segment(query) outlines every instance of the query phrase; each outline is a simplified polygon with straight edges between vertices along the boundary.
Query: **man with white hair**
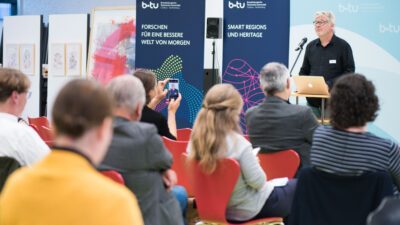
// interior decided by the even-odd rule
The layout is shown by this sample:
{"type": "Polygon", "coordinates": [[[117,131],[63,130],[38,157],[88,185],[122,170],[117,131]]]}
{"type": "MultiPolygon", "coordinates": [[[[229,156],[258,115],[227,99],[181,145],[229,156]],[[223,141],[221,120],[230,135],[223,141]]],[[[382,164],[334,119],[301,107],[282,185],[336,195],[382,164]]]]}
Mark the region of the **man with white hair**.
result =
{"type": "MultiPolygon", "coordinates": [[[[329,11],[321,11],[315,13],[313,22],[318,38],[312,41],[307,45],[302,66],[299,73],[301,75],[319,75],[324,77],[330,90],[337,78],[344,74],[355,72],[355,68],[352,50],[349,44],[344,40],[335,35],[335,17],[333,13],[329,11]]],[[[308,103],[312,108],[314,113],[320,118],[321,98],[307,98],[308,103]]]]}
{"type": "Polygon", "coordinates": [[[174,171],[170,169],[172,162],[172,155],[165,147],[160,136],[158,135],[157,128],[152,124],[139,122],[141,117],[143,107],[146,103],[144,87],[139,79],[131,75],[123,75],[112,79],[107,88],[114,102],[114,121],[113,126],[114,134],[106,156],[101,164],[98,168],[100,170],[115,170],[123,176],[126,185],[137,197],[145,225],[183,225],[182,211],[178,202],[171,190],[177,181],[176,175],[174,171]]]}
{"type": "Polygon", "coordinates": [[[295,150],[299,155],[301,160],[301,165],[310,165],[310,151],[312,140],[312,136],[315,129],[319,126],[318,122],[309,107],[297,105],[293,105],[288,102],[291,93],[289,73],[285,65],[273,62],[265,65],[260,72],[260,86],[267,98],[258,105],[249,109],[246,113],[246,122],[248,134],[253,147],[261,147],[260,153],[267,153],[284,150],[291,149],[295,150]]]}

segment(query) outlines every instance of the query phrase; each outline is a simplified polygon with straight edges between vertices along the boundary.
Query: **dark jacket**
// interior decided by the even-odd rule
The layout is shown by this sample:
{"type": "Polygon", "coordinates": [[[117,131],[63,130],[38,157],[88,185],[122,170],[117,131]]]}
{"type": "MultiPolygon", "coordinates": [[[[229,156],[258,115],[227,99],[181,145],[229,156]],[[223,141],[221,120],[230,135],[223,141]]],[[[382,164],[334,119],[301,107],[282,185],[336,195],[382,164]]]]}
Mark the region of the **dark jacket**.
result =
{"type": "Polygon", "coordinates": [[[10,174],[20,167],[20,165],[16,159],[8,157],[0,157],[0,194],[6,181],[10,174]]]}
{"type": "Polygon", "coordinates": [[[246,113],[246,122],[248,134],[250,141],[254,147],[261,147],[260,153],[265,153],[283,150],[292,149],[298,153],[300,157],[302,165],[310,165],[310,151],[312,140],[312,136],[315,129],[319,126],[318,122],[309,107],[289,104],[289,103],[281,98],[273,96],[268,96],[263,102],[256,106],[249,109],[246,113]]]}
{"type": "Polygon", "coordinates": [[[339,224],[344,225],[365,225],[368,214],[376,208],[385,196],[391,196],[393,192],[392,188],[393,183],[390,175],[386,172],[379,171],[377,172],[369,172],[359,176],[344,176],[327,173],[316,169],[312,167],[306,167],[300,170],[298,181],[289,219],[289,225],[335,225],[339,224]]]}
{"type": "Polygon", "coordinates": [[[150,124],[138,122],[133,122],[120,117],[116,117],[113,124],[114,130],[113,138],[106,155],[98,170],[115,170],[122,174],[126,185],[136,196],[140,207],[145,225],[183,225],[182,214],[179,204],[172,192],[167,191],[162,180],[161,172],[170,168],[172,163],[172,155],[165,147],[160,136],[157,134],[157,130],[155,126],[150,124]]]}

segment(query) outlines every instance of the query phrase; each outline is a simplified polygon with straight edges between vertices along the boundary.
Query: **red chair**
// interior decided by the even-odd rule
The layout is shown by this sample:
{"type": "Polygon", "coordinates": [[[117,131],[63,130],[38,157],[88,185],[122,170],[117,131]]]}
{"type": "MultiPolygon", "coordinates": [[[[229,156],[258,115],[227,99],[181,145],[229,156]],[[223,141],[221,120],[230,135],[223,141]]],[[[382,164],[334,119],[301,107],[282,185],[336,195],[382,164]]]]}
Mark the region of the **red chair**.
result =
{"type": "Polygon", "coordinates": [[[125,185],[124,179],[123,178],[121,174],[114,170],[108,170],[104,171],[100,171],[100,173],[107,177],[108,177],[114,181],[120,184],[125,185]]]}
{"type": "Polygon", "coordinates": [[[39,135],[45,143],[50,147],[53,142],[53,135],[51,129],[48,128],[44,126],[40,126],[42,127],[39,127],[38,133],[39,135]]]}
{"type": "Polygon", "coordinates": [[[173,163],[171,167],[171,169],[175,171],[177,175],[178,179],[177,184],[178,185],[184,186],[189,196],[193,196],[193,192],[187,177],[186,176],[185,169],[181,159],[181,154],[186,152],[187,144],[188,146],[188,141],[178,141],[172,140],[166,137],[162,137],[164,144],[168,150],[169,150],[173,157],[173,163]]]}
{"type": "MultiPolygon", "coordinates": [[[[239,177],[240,171],[240,166],[236,160],[229,158],[219,159],[217,165],[216,170],[211,174],[205,174],[200,166],[198,161],[189,159],[185,152],[181,157],[185,164],[186,172],[194,191],[198,211],[200,218],[203,222],[217,224],[229,224],[226,219],[225,214],[228,202],[239,177]]],[[[242,223],[242,225],[255,224],[261,224],[282,225],[282,218],[276,217],[271,218],[267,218],[255,220],[250,222],[242,223]]]]}
{"type": "Polygon", "coordinates": [[[250,141],[250,140],[248,136],[249,135],[243,135],[243,137],[249,141],[250,141]]]}
{"type": "Polygon", "coordinates": [[[260,161],[260,164],[267,176],[267,181],[275,178],[286,177],[292,179],[297,171],[300,164],[300,159],[297,153],[293,150],[285,150],[281,151],[272,153],[260,153],[257,155],[260,161]]]}
{"type": "Polygon", "coordinates": [[[32,118],[28,117],[29,124],[33,124],[40,128],[42,126],[49,128],[50,127],[49,120],[48,121],[47,117],[43,116],[42,117],[32,118]]]}
{"type": "Polygon", "coordinates": [[[190,137],[192,130],[191,128],[181,128],[183,129],[178,129],[177,132],[177,140],[180,141],[189,141],[190,139],[190,137]]]}

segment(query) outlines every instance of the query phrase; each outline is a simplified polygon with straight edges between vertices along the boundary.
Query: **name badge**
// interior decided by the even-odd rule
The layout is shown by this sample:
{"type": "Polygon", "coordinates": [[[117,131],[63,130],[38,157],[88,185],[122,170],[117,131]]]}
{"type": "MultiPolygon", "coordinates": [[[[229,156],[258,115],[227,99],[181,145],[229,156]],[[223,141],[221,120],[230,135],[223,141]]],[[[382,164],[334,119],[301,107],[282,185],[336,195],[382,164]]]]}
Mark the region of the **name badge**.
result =
{"type": "Polygon", "coordinates": [[[331,59],[330,61],[329,59],[329,64],[336,64],[336,60],[335,59],[331,59]]]}

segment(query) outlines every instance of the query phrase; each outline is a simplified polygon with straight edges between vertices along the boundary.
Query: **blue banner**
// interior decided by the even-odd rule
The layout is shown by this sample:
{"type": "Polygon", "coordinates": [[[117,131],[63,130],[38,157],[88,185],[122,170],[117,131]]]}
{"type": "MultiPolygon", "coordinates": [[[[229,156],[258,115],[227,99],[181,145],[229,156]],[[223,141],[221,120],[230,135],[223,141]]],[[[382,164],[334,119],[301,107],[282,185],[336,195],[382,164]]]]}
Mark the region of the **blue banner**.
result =
{"type": "Polygon", "coordinates": [[[246,129],[244,116],[247,109],[258,104],[264,99],[264,95],[259,86],[259,72],[263,65],[269,62],[279,62],[288,65],[289,31],[289,21],[290,7],[289,0],[224,0],[224,29],[223,74],[222,78],[224,83],[231,83],[237,88],[243,97],[244,105],[241,117],[241,126],[246,134],[246,129]]]}
{"type": "MultiPolygon", "coordinates": [[[[203,95],[203,72],[204,50],[204,32],[205,10],[205,1],[165,0],[137,0],[137,7],[136,68],[144,68],[151,69],[156,75],[158,80],[163,80],[167,78],[174,78],[179,79],[179,90],[182,96],[182,100],[176,115],[177,124],[178,128],[191,127],[201,106],[203,95]]],[[[155,109],[161,112],[167,116],[167,106],[164,99],[155,109]]]]}

